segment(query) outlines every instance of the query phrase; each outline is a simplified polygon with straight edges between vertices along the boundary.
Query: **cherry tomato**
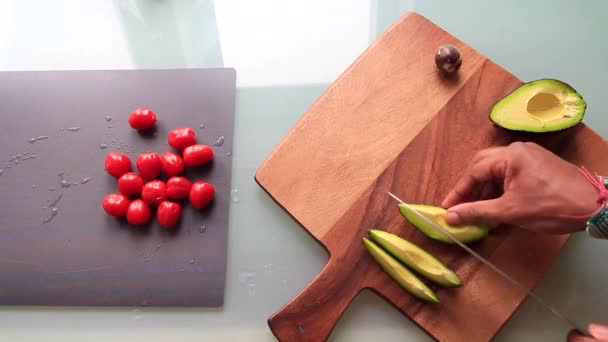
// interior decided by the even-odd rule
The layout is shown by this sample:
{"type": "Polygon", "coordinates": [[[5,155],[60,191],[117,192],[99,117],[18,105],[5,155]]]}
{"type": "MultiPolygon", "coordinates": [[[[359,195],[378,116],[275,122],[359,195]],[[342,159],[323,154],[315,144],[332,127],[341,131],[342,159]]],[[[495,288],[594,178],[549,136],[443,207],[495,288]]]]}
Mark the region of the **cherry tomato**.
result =
{"type": "Polygon", "coordinates": [[[176,226],[180,220],[182,210],[180,205],[176,203],[168,201],[163,201],[159,206],[157,210],[157,220],[161,227],[166,228],[172,228],[176,226]]]}
{"type": "Polygon", "coordinates": [[[144,182],[143,178],[135,172],[127,172],[121,176],[118,180],[118,188],[119,192],[126,196],[131,196],[140,195],[144,182]]]}
{"type": "Polygon", "coordinates": [[[129,115],[128,120],[131,127],[137,130],[146,130],[150,129],[154,127],[157,121],[155,114],[151,109],[147,108],[138,108],[129,115]]]}
{"type": "Polygon", "coordinates": [[[168,180],[166,184],[166,190],[168,198],[174,200],[181,200],[187,198],[189,195],[192,184],[189,180],[183,177],[173,177],[168,180]]]}
{"type": "Polygon", "coordinates": [[[182,158],[178,154],[171,152],[167,152],[162,155],[161,160],[161,166],[162,170],[167,176],[172,177],[182,173],[184,170],[184,163],[182,158]]]}
{"type": "Polygon", "coordinates": [[[138,170],[140,174],[143,178],[148,180],[155,179],[159,176],[161,167],[161,160],[158,154],[153,152],[147,152],[139,155],[136,161],[136,165],[138,170]]]}
{"type": "Polygon", "coordinates": [[[206,207],[212,200],[214,196],[215,192],[214,186],[212,184],[202,181],[197,181],[192,185],[189,196],[190,202],[193,207],[199,209],[206,207]]]}
{"type": "Polygon", "coordinates": [[[196,144],[195,132],[192,128],[186,127],[181,127],[173,130],[169,133],[167,141],[170,146],[178,150],[182,150],[189,146],[196,144]]]}
{"type": "Polygon", "coordinates": [[[121,176],[125,173],[131,171],[131,162],[128,156],[122,153],[116,152],[111,152],[106,156],[104,164],[105,164],[105,168],[109,174],[117,178],[121,176]]]}
{"type": "Polygon", "coordinates": [[[103,209],[111,216],[120,217],[125,215],[130,204],[129,199],[125,196],[121,194],[109,194],[103,198],[102,205],[103,209]]]}
{"type": "Polygon", "coordinates": [[[141,225],[145,224],[149,222],[151,218],[151,210],[149,206],[141,199],[136,200],[132,201],[127,210],[127,222],[132,225],[141,225]]]}
{"type": "Polygon", "coordinates": [[[213,157],[213,152],[212,148],[206,145],[194,145],[186,148],[183,152],[183,159],[185,164],[192,167],[199,166],[203,165],[210,161],[213,157]]]}
{"type": "Polygon", "coordinates": [[[166,186],[164,182],[156,180],[146,183],[143,187],[141,193],[141,198],[147,203],[151,205],[158,205],[162,202],[167,199],[166,186]]]}

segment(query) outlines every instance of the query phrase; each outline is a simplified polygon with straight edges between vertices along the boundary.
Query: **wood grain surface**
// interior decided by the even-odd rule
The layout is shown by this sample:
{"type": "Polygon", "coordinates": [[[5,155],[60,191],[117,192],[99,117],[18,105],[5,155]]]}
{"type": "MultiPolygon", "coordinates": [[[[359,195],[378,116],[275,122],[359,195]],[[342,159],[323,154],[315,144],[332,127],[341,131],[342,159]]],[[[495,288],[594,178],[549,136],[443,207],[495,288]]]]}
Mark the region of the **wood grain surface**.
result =
{"type": "MultiPolygon", "coordinates": [[[[340,316],[358,292],[367,288],[372,289],[395,306],[436,339],[444,341],[485,341],[491,339],[524,299],[525,295],[457,247],[436,242],[425,237],[400,216],[395,202],[385,194],[388,190],[413,203],[439,204],[477,151],[490,146],[505,145],[515,141],[535,141],[570,161],[601,173],[608,173],[608,161],[596,157],[608,152],[608,143],[583,124],[562,132],[533,135],[509,132],[493,125],[487,117],[493,104],[521,84],[520,80],[418,14],[408,13],[392,26],[356,60],[311,107],[266,160],[256,175],[257,182],[316,239],[329,251],[330,258],[323,270],[302,292],[269,319],[269,327],[280,341],[317,341],[326,339],[340,316]],[[360,239],[372,227],[394,232],[418,244],[442,260],[459,275],[465,284],[459,289],[436,289],[441,301],[439,305],[426,304],[409,295],[384,273],[367,254],[360,239]],[[463,65],[456,78],[444,79],[436,73],[433,57],[436,47],[447,42],[457,46],[463,55],[463,65]]],[[[472,245],[477,251],[530,288],[535,286],[554,261],[568,237],[537,234],[505,227],[493,231],[485,240],[472,245]]]]}

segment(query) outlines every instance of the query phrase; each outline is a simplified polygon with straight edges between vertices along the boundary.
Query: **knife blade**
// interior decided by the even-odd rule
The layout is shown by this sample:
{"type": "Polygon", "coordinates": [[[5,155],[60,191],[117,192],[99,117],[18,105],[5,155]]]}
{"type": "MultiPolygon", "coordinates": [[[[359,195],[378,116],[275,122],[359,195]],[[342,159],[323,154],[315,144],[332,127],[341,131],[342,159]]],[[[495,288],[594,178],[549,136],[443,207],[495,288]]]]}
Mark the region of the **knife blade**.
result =
{"type": "Polygon", "coordinates": [[[475,258],[487,266],[501,276],[515,287],[523,291],[543,307],[549,311],[555,316],[573,328],[585,335],[590,336],[587,330],[552,306],[534,292],[509,275],[491,262],[454,237],[451,233],[424,215],[419,212],[413,207],[390,192],[388,192],[389,195],[400,203],[406,206],[412,213],[438,231],[446,236],[456,244],[465,250],[475,258]]]}

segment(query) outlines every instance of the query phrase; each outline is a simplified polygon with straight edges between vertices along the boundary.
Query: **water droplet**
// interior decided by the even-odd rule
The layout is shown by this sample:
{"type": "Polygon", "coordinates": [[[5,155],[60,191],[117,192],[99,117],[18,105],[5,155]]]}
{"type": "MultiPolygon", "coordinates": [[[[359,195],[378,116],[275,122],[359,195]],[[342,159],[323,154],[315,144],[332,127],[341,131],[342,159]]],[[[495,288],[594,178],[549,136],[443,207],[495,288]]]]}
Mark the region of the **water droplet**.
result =
{"type": "Polygon", "coordinates": [[[44,208],[52,208],[56,207],[56,205],[60,202],[63,197],[63,193],[61,193],[52,201],[44,208]]]}
{"type": "Polygon", "coordinates": [[[264,267],[264,275],[267,276],[272,276],[274,268],[274,265],[272,264],[266,264],[262,267],[264,267]]]}
{"type": "Polygon", "coordinates": [[[206,127],[204,126],[206,125],[203,124],[199,125],[199,127],[200,129],[204,129],[206,127]]]}
{"type": "Polygon", "coordinates": [[[139,309],[136,309],[132,310],[132,313],[136,314],[131,318],[136,321],[143,319],[142,318],[142,317],[139,313],[142,311],[139,309]]]}
{"type": "Polygon", "coordinates": [[[103,143],[99,145],[99,148],[102,149],[102,150],[107,148],[108,147],[107,144],[103,143]]]}
{"type": "Polygon", "coordinates": [[[108,115],[105,117],[105,121],[108,122],[112,121],[112,116],[108,115]]]}
{"type": "Polygon", "coordinates": [[[39,140],[48,139],[48,136],[37,136],[39,137],[35,137],[27,139],[28,142],[30,143],[34,143],[39,140]]]}
{"type": "Polygon", "coordinates": [[[190,264],[194,264],[195,260],[193,257],[190,261],[190,264]]]}
{"type": "Polygon", "coordinates": [[[85,184],[89,182],[91,179],[90,177],[87,177],[83,178],[80,182],[81,184],[85,184]]]}
{"type": "Polygon", "coordinates": [[[108,125],[107,128],[111,128],[110,129],[114,127],[113,125],[108,125]]]}
{"type": "Polygon", "coordinates": [[[31,187],[34,189],[36,188],[36,185],[33,184],[31,187]]]}
{"type": "Polygon", "coordinates": [[[4,169],[0,169],[0,174],[1,176],[4,172],[4,169]]]}
{"type": "Polygon", "coordinates": [[[231,198],[232,202],[236,203],[240,202],[239,192],[238,189],[235,189],[231,190],[231,198]]]}
{"type": "Polygon", "coordinates": [[[247,287],[249,296],[255,296],[256,284],[252,283],[248,284],[247,287]]]}
{"type": "Polygon", "coordinates": [[[48,190],[50,191],[54,191],[57,189],[54,187],[49,187],[48,190]]]}
{"type": "Polygon", "coordinates": [[[226,156],[230,156],[233,154],[230,152],[228,152],[224,155],[226,156]]]}
{"type": "Polygon", "coordinates": [[[21,160],[17,159],[14,161],[14,164],[18,164],[20,161],[21,160]]]}
{"type": "Polygon", "coordinates": [[[205,233],[207,229],[206,225],[201,225],[199,229],[199,233],[202,235],[204,235],[204,233],[205,233]]]}
{"type": "Polygon", "coordinates": [[[68,188],[74,184],[69,182],[69,181],[65,179],[65,176],[63,172],[61,173],[59,173],[58,176],[60,178],[59,183],[62,188],[68,188]]]}
{"type": "Polygon", "coordinates": [[[56,207],[52,208],[51,209],[49,214],[43,221],[43,223],[48,223],[53,220],[54,217],[57,216],[58,212],[58,208],[54,208],[56,207]]]}
{"type": "Polygon", "coordinates": [[[5,168],[8,169],[9,169],[13,166],[12,165],[10,162],[9,164],[7,164],[5,168]]]}
{"type": "Polygon", "coordinates": [[[67,128],[64,129],[71,132],[76,132],[80,130],[82,128],[78,127],[69,127],[67,128]]]}
{"type": "Polygon", "coordinates": [[[303,325],[298,325],[297,324],[296,329],[298,333],[303,333],[304,331],[305,330],[303,325]]]}
{"type": "Polygon", "coordinates": [[[243,272],[238,275],[238,277],[239,283],[244,286],[245,285],[255,280],[255,273],[249,272],[243,272]]]}
{"type": "Polygon", "coordinates": [[[222,146],[224,142],[225,138],[224,136],[220,136],[213,145],[218,146],[222,146]]]}
{"type": "MultiPolygon", "coordinates": [[[[23,161],[36,158],[38,156],[35,154],[29,154],[31,155],[21,157],[21,161],[23,161]]],[[[17,164],[17,161],[16,162],[17,164]]]]}

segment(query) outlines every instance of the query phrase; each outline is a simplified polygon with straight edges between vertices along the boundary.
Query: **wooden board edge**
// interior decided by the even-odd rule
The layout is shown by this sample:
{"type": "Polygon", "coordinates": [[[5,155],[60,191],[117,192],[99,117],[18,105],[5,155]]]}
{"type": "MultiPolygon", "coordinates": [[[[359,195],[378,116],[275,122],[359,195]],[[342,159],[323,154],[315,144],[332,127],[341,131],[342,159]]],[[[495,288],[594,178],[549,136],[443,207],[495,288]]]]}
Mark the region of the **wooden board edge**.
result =
{"type": "Polygon", "coordinates": [[[379,36],[353,61],[350,64],[323,92],[307,109],[304,113],[288,131],[285,135],[264,160],[256,172],[254,177],[260,186],[266,189],[263,184],[264,182],[263,178],[266,165],[273,157],[280,148],[284,141],[288,139],[304,121],[307,113],[310,109],[320,103],[324,97],[331,89],[335,88],[339,80],[343,79],[346,75],[350,73],[357,63],[367,55],[368,51],[372,50],[379,42],[381,37],[393,30],[404,21],[411,17],[421,18],[430,22],[430,20],[416,12],[412,11],[408,11],[402,15],[399,19],[392,24],[379,36]]]}

